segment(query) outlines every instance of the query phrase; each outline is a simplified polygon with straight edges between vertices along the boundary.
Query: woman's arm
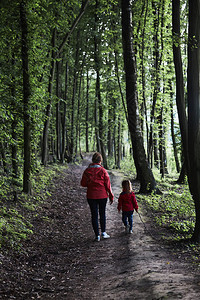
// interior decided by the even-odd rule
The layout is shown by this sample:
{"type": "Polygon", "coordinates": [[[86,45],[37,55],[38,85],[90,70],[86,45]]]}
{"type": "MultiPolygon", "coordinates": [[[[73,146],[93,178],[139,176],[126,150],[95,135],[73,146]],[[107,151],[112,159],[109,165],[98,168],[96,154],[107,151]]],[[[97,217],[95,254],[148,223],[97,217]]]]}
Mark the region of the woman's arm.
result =
{"type": "Polygon", "coordinates": [[[81,185],[83,187],[87,187],[88,185],[88,179],[86,174],[84,170],[83,176],[82,174],[81,185]]]}
{"type": "Polygon", "coordinates": [[[111,185],[109,176],[106,170],[105,171],[104,180],[105,188],[108,194],[108,196],[110,200],[111,203],[113,203],[114,198],[114,194],[113,196],[111,185]]]}

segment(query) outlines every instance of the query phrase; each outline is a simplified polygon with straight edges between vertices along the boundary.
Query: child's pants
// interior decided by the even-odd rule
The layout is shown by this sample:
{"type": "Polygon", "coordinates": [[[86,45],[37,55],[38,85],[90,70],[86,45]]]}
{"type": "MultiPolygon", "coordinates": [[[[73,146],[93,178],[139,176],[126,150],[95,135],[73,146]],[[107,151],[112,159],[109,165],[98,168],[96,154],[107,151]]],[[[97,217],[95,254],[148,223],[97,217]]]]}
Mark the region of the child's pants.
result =
{"type": "Polygon", "coordinates": [[[129,224],[130,227],[129,230],[132,230],[133,226],[133,211],[123,211],[122,214],[122,221],[125,227],[129,224]],[[128,223],[127,221],[128,218],[128,223]]]}
{"type": "Polygon", "coordinates": [[[90,205],[92,223],[93,229],[94,231],[96,236],[100,235],[99,234],[98,216],[98,213],[99,211],[100,219],[101,232],[105,232],[106,222],[106,217],[105,212],[107,200],[107,198],[104,199],[87,199],[88,201],[89,207],[90,205]]]}

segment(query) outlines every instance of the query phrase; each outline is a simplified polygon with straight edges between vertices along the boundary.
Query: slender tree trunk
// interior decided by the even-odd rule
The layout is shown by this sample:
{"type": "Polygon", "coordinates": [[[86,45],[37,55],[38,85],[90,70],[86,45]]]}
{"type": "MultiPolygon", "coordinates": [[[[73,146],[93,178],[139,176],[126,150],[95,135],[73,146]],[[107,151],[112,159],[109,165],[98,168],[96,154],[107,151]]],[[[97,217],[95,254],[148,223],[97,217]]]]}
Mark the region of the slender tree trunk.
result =
{"type": "Polygon", "coordinates": [[[73,90],[71,104],[71,127],[70,144],[70,159],[72,162],[74,154],[75,136],[75,98],[76,92],[77,80],[77,76],[74,72],[73,86],[73,90]]]}
{"type": "Polygon", "coordinates": [[[76,129],[76,124],[75,126],[76,120],[76,106],[77,108],[76,101],[77,84],[78,76],[78,67],[79,59],[80,45],[79,41],[80,37],[80,33],[78,30],[77,34],[76,45],[76,50],[74,66],[73,85],[73,90],[71,104],[71,129],[70,148],[70,157],[72,161],[75,154],[75,149],[76,143],[75,145],[76,129]]]}
{"type": "Polygon", "coordinates": [[[31,131],[30,108],[30,100],[31,92],[29,74],[29,68],[28,45],[28,29],[26,11],[26,1],[22,1],[20,4],[20,17],[21,21],[22,41],[22,58],[23,80],[23,102],[24,124],[24,163],[23,186],[23,192],[30,194],[31,192],[31,177],[30,179],[31,173],[31,131]]]}
{"type": "Polygon", "coordinates": [[[188,158],[188,123],[186,115],[185,105],[184,92],[184,84],[183,75],[182,60],[181,56],[180,39],[180,0],[172,0],[172,23],[173,29],[172,27],[173,33],[173,55],[175,68],[176,78],[176,101],[179,120],[181,135],[183,147],[183,151],[186,168],[187,170],[189,165],[188,158]]]}
{"type": "MultiPolygon", "coordinates": [[[[153,124],[155,116],[156,104],[160,85],[159,80],[159,40],[158,35],[159,25],[160,11],[157,3],[153,0],[152,1],[152,5],[154,16],[154,33],[153,37],[154,43],[154,49],[153,53],[154,59],[154,68],[153,77],[154,81],[153,94],[153,101],[150,116],[150,122],[149,137],[148,142],[149,140],[148,149],[148,162],[150,163],[152,157],[153,145],[153,124]]],[[[151,165],[153,165],[152,163],[151,161],[151,165]]]]}
{"type": "Polygon", "coordinates": [[[6,160],[5,148],[3,142],[0,142],[0,151],[2,158],[3,168],[5,173],[8,173],[8,166],[6,160]]]}
{"type": "MultiPolygon", "coordinates": [[[[128,116],[126,107],[124,97],[122,90],[121,83],[119,75],[118,59],[118,53],[115,49],[114,51],[115,59],[115,74],[117,78],[119,89],[120,93],[123,106],[125,115],[127,121],[128,123],[128,116]]],[[[114,39],[114,43],[116,42],[115,40],[117,39],[114,39]]]]}
{"type": "Polygon", "coordinates": [[[186,166],[185,162],[183,162],[180,173],[179,177],[177,181],[178,184],[182,184],[185,183],[186,179],[187,171],[186,170],[186,166]]]}
{"type": "Polygon", "coordinates": [[[117,105],[116,101],[114,101],[113,106],[113,120],[114,124],[113,129],[113,142],[114,154],[115,166],[117,166],[117,141],[116,137],[117,133],[117,125],[116,127],[117,121],[117,108],[116,110],[117,105]]]}
{"type": "MultiPolygon", "coordinates": [[[[158,140],[159,140],[157,132],[153,132],[152,130],[153,135],[152,138],[153,136],[152,152],[152,158],[154,157],[154,162],[153,159],[151,161],[151,167],[153,167],[153,165],[158,168],[159,168],[159,158],[158,147],[159,149],[158,143],[159,145],[158,140]]],[[[156,120],[158,119],[156,118],[155,118],[156,120]]],[[[153,128],[152,129],[153,131],[153,128]]]]}
{"type": "Polygon", "coordinates": [[[188,177],[190,190],[195,204],[196,218],[194,233],[193,232],[192,240],[196,242],[200,242],[200,161],[199,157],[200,153],[200,0],[189,0],[189,25],[188,48],[188,72],[187,76],[188,96],[188,133],[189,167],[188,177]]]}
{"type": "MultiPolygon", "coordinates": [[[[82,156],[81,151],[80,138],[81,134],[80,129],[80,118],[79,120],[80,112],[81,95],[81,87],[83,70],[83,66],[82,64],[82,68],[81,68],[79,81],[78,94],[77,116],[76,129],[76,150],[75,152],[77,156],[78,151],[78,146],[79,148],[79,152],[81,158],[82,156]]],[[[84,59],[83,62],[84,64],[84,59]]]]}
{"type": "Polygon", "coordinates": [[[173,100],[171,96],[171,103],[170,101],[171,111],[171,131],[172,141],[174,153],[175,165],[176,163],[176,170],[178,174],[180,171],[180,166],[178,157],[178,153],[176,143],[176,141],[174,129],[174,120],[173,105],[173,100]]]}
{"type": "Polygon", "coordinates": [[[139,119],[138,102],[137,87],[136,70],[136,66],[135,55],[133,49],[133,38],[132,34],[133,32],[132,25],[131,0],[121,0],[122,14],[122,31],[123,49],[124,63],[126,82],[126,96],[128,115],[128,121],[132,144],[133,150],[133,157],[136,164],[137,162],[137,172],[139,172],[140,185],[140,192],[158,191],[154,177],[152,172],[147,162],[141,131],[139,119]]]}
{"type": "Polygon", "coordinates": [[[159,139],[159,155],[160,169],[160,173],[162,176],[163,179],[165,174],[164,161],[164,156],[163,145],[164,141],[163,132],[163,107],[161,107],[160,112],[158,118],[158,125],[159,123],[158,127],[159,135],[158,133],[159,139]]]}
{"type": "Polygon", "coordinates": [[[60,81],[61,63],[62,62],[58,61],[56,63],[56,83],[56,94],[57,98],[56,107],[56,156],[58,161],[61,161],[61,122],[60,105],[60,100],[61,94],[60,81]]]}
{"type": "Polygon", "coordinates": [[[117,168],[120,169],[121,167],[121,122],[120,113],[118,116],[118,131],[117,146],[117,168]]]}
{"type": "Polygon", "coordinates": [[[113,98],[112,92],[109,92],[108,95],[108,121],[107,138],[107,144],[108,152],[108,156],[112,157],[113,153],[113,136],[112,138],[113,132],[113,101],[112,96],[113,98]]]}
{"type": "Polygon", "coordinates": [[[94,45],[94,49],[95,47],[94,54],[95,65],[96,75],[96,96],[98,100],[99,114],[99,135],[100,143],[101,155],[102,153],[104,167],[107,168],[107,161],[104,144],[103,139],[103,111],[101,95],[100,86],[100,69],[101,69],[100,52],[99,48],[100,42],[100,34],[97,29],[98,27],[98,20],[97,9],[99,4],[98,0],[96,0],[96,4],[95,21],[95,26],[94,45]]]}
{"type": "Polygon", "coordinates": [[[64,99],[63,110],[63,114],[61,118],[62,126],[62,145],[61,158],[61,162],[64,163],[65,156],[66,142],[66,114],[67,106],[66,101],[67,103],[68,84],[68,65],[66,62],[65,79],[65,86],[64,99]]]}
{"type": "Polygon", "coordinates": [[[145,33],[147,17],[148,9],[148,0],[146,2],[146,8],[145,12],[143,28],[142,33],[142,37],[141,54],[141,61],[142,67],[141,65],[142,73],[142,92],[143,100],[142,107],[142,111],[144,111],[145,118],[146,132],[147,144],[148,146],[149,130],[147,114],[146,97],[146,87],[145,70],[144,61],[145,43],[145,33]]]}
{"type": "MultiPolygon", "coordinates": [[[[12,158],[12,174],[13,178],[17,178],[18,176],[18,169],[17,148],[17,120],[16,103],[15,104],[16,95],[15,80],[14,76],[12,76],[11,95],[12,96],[11,107],[13,112],[13,116],[11,128],[12,132],[12,138],[13,142],[11,146],[12,158]]],[[[14,71],[15,69],[15,61],[14,56],[13,54],[12,61],[12,65],[14,71]]]]}
{"type": "Polygon", "coordinates": [[[87,84],[86,99],[86,152],[89,152],[89,78],[88,69],[87,72],[87,84]]]}
{"type": "Polygon", "coordinates": [[[95,131],[96,145],[97,151],[100,152],[100,142],[99,133],[98,126],[99,128],[98,115],[98,100],[96,96],[95,99],[95,108],[94,113],[95,127],[95,131]]]}
{"type": "Polygon", "coordinates": [[[55,50],[54,52],[56,37],[56,30],[54,27],[52,38],[52,55],[50,72],[48,88],[48,92],[49,102],[46,108],[46,119],[44,125],[43,133],[42,150],[42,163],[45,167],[47,164],[48,146],[48,133],[50,121],[51,109],[52,96],[53,86],[54,77],[56,64],[55,57],[55,50]]]}
{"type": "Polygon", "coordinates": [[[113,110],[114,105],[113,92],[113,81],[112,72],[113,65],[112,56],[110,53],[109,57],[110,58],[106,60],[106,62],[108,69],[107,71],[109,75],[108,76],[106,83],[107,87],[106,88],[107,91],[106,96],[108,104],[108,112],[107,131],[107,145],[108,157],[113,157],[113,124],[114,108],[113,110]]]}

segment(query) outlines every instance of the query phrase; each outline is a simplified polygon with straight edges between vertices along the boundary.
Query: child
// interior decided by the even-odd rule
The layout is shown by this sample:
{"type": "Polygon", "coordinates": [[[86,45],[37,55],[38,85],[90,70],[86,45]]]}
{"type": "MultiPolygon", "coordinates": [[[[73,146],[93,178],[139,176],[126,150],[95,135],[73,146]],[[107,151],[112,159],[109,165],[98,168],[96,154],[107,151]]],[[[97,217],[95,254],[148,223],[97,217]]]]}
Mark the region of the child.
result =
{"type": "Polygon", "coordinates": [[[122,181],[122,190],[123,190],[119,197],[118,202],[118,206],[117,208],[119,213],[122,208],[122,221],[125,227],[125,232],[128,233],[132,233],[133,223],[133,214],[134,208],[138,213],[138,206],[136,198],[134,193],[132,190],[131,182],[129,180],[126,180],[122,181]],[[128,224],[129,222],[129,227],[128,229],[128,224]],[[128,218],[128,222],[127,221],[128,218]]]}

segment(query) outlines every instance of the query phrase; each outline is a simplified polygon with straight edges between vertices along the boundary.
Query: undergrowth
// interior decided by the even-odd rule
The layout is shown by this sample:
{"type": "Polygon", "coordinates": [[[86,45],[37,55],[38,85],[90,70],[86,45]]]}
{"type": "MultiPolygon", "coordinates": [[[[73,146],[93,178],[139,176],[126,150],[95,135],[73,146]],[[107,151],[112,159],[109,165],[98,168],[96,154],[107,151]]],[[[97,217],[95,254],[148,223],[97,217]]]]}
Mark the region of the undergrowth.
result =
{"type": "Polygon", "coordinates": [[[52,179],[59,175],[66,166],[56,165],[57,164],[46,167],[39,166],[35,169],[31,179],[32,185],[32,192],[30,196],[22,192],[22,184],[19,177],[17,184],[13,185],[12,179],[7,176],[1,176],[0,179],[0,249],[7,249],[11,248],[16,250],[20,250],[21,246],[21,241],[26,238],[33,233],[33,227],[31,223],[31,216],[35,213],[38,206],[44,201],[46,197],[51,195],[50,188],[52,189],[52,179]]]}
{"type": "Polygon", "coordinates": [[[150,195],[138,195],[138,199],[148,207],[151,211],[153,217],[157,224],[166,228],[171,229],[172,238],[177,240],[189,238],[191,237],[194,228],[195,222],[195,210],[194,203],[191,196],[189,189],[188,184],[184,184],[180,185],[176,183],[172,177],[166,176],[164,180],[157,180],[158,186],[161,191],[162,191],[162,195],[156,195],[153,193],[150,195]]]}

